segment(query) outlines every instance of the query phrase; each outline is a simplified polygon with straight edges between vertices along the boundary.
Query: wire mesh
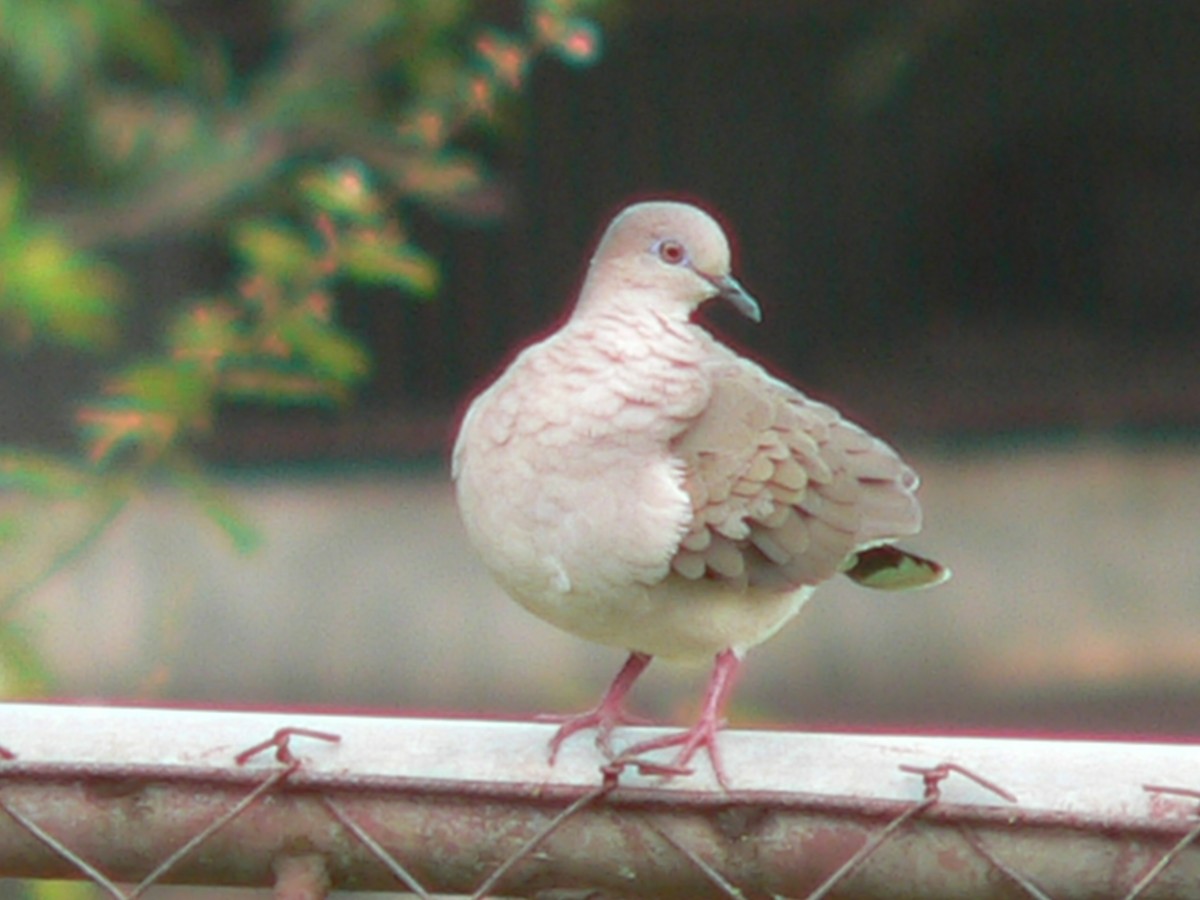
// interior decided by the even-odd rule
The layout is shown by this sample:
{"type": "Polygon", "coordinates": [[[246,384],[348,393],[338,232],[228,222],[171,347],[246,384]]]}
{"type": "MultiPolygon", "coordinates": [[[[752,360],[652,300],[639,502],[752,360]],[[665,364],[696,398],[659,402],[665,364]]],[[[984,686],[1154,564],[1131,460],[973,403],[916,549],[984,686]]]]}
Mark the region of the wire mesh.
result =
{"type": "MultiPolygon", "coordinates": [[[[669,781],[610,765],[584,740],[568,743],[554,769],[545,762],[550,725],[510,722],[100,707],[0,704],[0,871],[9,876],[89,879],[115,898],[133,900],[157,883],[268,886],[292,900],[323,896],[330,888],[402,891],[418,896],[663,897],[1101,897],[1156,898],[1200,896],[1200,754],[1192,745],[739,731],[721,735],[732,788],[721,790],[708,770],[669,781]]],[[[631,741],[658,734],[657,729],[629,729],[631,741]]]]}

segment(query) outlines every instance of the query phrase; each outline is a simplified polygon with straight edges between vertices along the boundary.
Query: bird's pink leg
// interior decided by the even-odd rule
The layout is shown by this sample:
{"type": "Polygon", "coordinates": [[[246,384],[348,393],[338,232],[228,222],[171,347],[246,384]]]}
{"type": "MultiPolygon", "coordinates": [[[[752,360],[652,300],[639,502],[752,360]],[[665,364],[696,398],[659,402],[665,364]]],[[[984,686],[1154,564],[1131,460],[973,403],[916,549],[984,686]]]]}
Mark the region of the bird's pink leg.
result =
{"type": "Polygon", "coordinates": [[[628,763],[637,766],[642,773],[672,776],[691,774],[692,770],[688,765],[694,755],[703,747],[707,752],[719,785],[729,789],[717,745],[717,734],[724,725],[723,713],[742,663],[741,657],[731,648],[718,653],[706,690],[700,718],[694,726],[686,731],[640,742],[627,748],[613,761],[617,764],[628,763]],[[657,750],[680,746],[678,754],[668,764],[645,760],[643,755],[657,750]]]}
{"type": "Polygon", "coordinates": [[[562,723],[550,741],[549,763],[553,765],[561,745],[573,734],[593,727],[597,729],[596,743],[607,758],[612,759],[611,734],[616,725],[634,722],[624,708],[624,700],[637,679],[649,665],[652,659],[651,655],[635,651],[631,653],[597,706],[584,713],[563,718],[562,723]]]}

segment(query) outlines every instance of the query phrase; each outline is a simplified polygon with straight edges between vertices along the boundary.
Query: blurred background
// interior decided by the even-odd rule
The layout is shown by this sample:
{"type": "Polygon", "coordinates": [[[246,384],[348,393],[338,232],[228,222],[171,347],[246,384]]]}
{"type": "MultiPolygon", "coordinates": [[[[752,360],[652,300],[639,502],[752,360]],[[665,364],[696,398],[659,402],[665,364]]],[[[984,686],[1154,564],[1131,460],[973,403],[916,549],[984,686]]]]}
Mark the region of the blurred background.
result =
{"type": "MultiPolygon", "coordinates": [[[[493,586],[463,537],[448,484],[447,455],[460,409],[518,348],[564,316],[598,232],[632,198],[691,198],[720,216],[736,239],[736,272],[765,308],[761,327],[714,309],[708,323],[747,353],[893,442],[922,474],[926,529],[910,546],[952,566],[955,579],[936,590],[894,597],[833,583],[781,634],[753,654],[731,714],[734,725],[1192,737],[1200,733],[1200,572],[1193,547],[1200,515],[1200,3],[1075,2],[650,0],[611,2],[430,0],[59,3],[0,2],[0,317],[6,348],[0,363],[0,647],[5,695],[511,715],[572,711],[593,703],[624,656],[560,633],[525,613],[493,586]]],[[[694,714],[705,672],[655,666],[635,695],[645,711],[681,719],[694,714]]]]}

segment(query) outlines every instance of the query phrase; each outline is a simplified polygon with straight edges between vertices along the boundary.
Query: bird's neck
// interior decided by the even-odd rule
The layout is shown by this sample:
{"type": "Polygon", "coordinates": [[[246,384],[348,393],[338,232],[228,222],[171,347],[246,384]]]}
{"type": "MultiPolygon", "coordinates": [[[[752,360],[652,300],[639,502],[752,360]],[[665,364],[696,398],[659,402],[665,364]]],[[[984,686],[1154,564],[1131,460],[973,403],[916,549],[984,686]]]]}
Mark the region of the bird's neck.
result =
{"type": "Polygon", "coordinates": [[[612,302],[611,296],[602,304],[579,304],[566,330],[577,354],[591,352],[606,360],[638,361],[635,369],[653,369],[652,361],[661,366],[692,365],[699,362],[715,343],[714,338],[703,328],[675,310],[664,313],[654,305],[630,293],[624,296],[630,303],[612,302]]]}
{"type": "Polygon", "coordinates": [[[687,328],[696,306],[683,299],[664,293],[660,286],[642,282],[623,271],[592,267],[583,285],[572,317],[579,319],[595,317],[615,318],[637,326],[644,320],[655,320],[670,328],[687,328]]]}

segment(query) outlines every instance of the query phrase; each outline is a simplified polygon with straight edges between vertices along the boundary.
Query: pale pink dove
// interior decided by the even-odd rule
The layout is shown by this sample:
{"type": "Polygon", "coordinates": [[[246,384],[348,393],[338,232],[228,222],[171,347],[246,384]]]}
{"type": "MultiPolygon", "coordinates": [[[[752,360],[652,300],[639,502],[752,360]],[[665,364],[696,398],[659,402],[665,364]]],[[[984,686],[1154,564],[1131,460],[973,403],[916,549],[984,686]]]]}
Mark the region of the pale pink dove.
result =
{"type": "Polygon", "coordinates": [[[757,322],[760,307],[732,276],[729,243],[717,222],[699,208],[678,202],[645,202],[628,207],[615,218],[599,243],[572,315],[562,328],[524,351],[466,412],[452,457],[458,503],[468,536],[499,583],[529,611],[582,638],[631,650],[630,657],[595,710],[566,719],[551,741],[551,763],[562,741],[577,731],[595,726],[598,746],[612,759],[611,732],[626,719],[624,697],[653,657],[716,659],[699,720],[690,730],[626,748],[615,760],[665,774],[683,773],[699,748],[707,749],[719,780],[726,783],[715,741],[723,709],[744,654],[794,617],[818,584],[842,572],[869,586],[899,588],[937,583],[948,574],[941,566],[891,546],[893,540],[920,530],[916,474],[884,443],[720,343],[690,317],[703,302],[718,296],[757,322]],[[672,763],[651,763],[645,753],[680,746],[672,763]]]}

